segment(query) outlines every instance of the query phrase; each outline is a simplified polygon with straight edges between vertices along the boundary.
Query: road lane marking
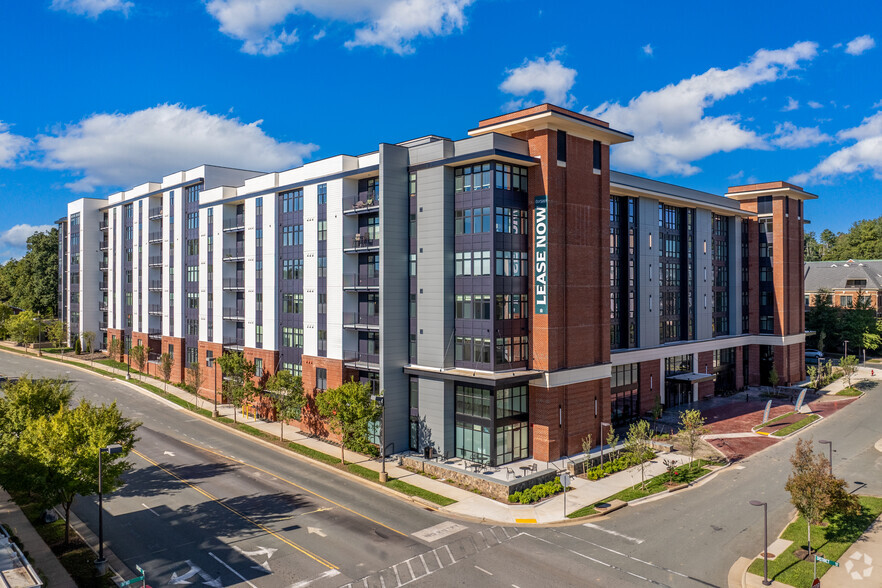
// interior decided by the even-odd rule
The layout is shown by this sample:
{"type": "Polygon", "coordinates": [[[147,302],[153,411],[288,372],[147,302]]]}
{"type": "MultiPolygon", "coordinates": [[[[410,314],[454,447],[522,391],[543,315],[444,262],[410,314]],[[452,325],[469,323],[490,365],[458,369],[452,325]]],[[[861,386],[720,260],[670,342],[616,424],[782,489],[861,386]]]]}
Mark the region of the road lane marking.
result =
{"type": "Polygon", "coordinates": [[[317,581],[321,579],[333,577],[340,574],[339,570],[327,570],[318,576],[311,579],[298,582],[292,585],[290,588],[304,588],[317,581]]]}
{"type": "Polygon", "coordinates": [[[494,575],[490,572],[476,565],[474,565],[475,568],[480,571],[490,576],[492,576],[494,575]]]}
{"type": "Polygon", "coordinates": [[[141,503],[142,505],[143,506],[153,514],[158,517],[162,516],[159,514],[151,508],[144,503],[141,503]]]}
{"type": "Polygon", "coordinates": [[[638,544],[642,544],[645,540],[632,537],[612,530],[606,529],[595,524],[591,523],[584,523],[583,526],[610,534],[627,540],[638,544]]]}
{"type": "Polygon", "coordinates": [[[384,524],[339,503],[318,493],[308,489],[296,483],[259,467],[230,456],[225,455],[219,452],[211,450],[199,445],[180,440],[180,442],[190,446],[218,456],[276,477],[281,481],[293,486],[307,493],[317,497],[380,526],[407,538],[407,534],[384,524]]]}
{"type": "Polygon", "coordinates": [[[219,499],[208,492],[200,488],[165,468],[136,450],[131,452],[140,457],[201,494],[246,521],[314,560],[330,569],[338,569],[340,568],[327,560],[311,552],[273,531],[264,525],[250,518],[225,504],[219,499]]]}
{"type": "Polygon", "coordinates": [[[413,536],[430,543],[442,539],[466,529],[466,527],[452,521],[447,521],[421,530],[416,532],[412,533],[413,536]]]}
{"type": "Polygon", "coordinates": [[[257,586],[251,582],[246,579],[238,572],[211,552],[209,552],[209,556],[213,558],[243,581],[253,588],[257,588],[257,586]]]}

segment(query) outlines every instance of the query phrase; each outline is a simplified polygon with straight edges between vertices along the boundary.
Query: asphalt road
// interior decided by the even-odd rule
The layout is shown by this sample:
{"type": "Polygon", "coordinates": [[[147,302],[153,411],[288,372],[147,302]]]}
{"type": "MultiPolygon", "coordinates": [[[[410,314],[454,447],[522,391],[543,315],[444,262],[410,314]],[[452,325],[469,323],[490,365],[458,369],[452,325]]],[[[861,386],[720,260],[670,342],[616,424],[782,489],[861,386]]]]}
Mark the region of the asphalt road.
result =
{"type": "MultiPolygon", "coordinates": [[[[560,527],[490,527],[446,519],[230,433],[119,382],[77,370],[68,373],[82,395],[97,402],[117,401],[124,413],[143,422],[126,486],[106,500],[105,535],[109,545],[131,568],[136,563],[147,569],[151,586],[199,583],[218,588],[242,584],[252,588],[357,586],[390,588],[410,584],[425,586],[604,586],[608,587],[657,586],[684,587],[725,586],[729,568],[739,556],[755,556],[762,548],[762,509],[747,505],[750,499],[768,500],[770,536],[775,536],[794,513],[783,488],[795,439],[788,439],[723,471],[710,483],[579,525],[560,527]],[[432,542],[419,532],[437,525],[447,526],[432,542]]],[[[834,440],[834,469],[860,493],[882,495],[882,455],[872,447],[882,436],[882,396],[877,389],[798,436],[834,440]]],[[[0,352],[0,374],[64,375],[66,367],[0,352]]],[[[93,497],[76,501],[75,512],[95,530],[98,511],[93,497]]]]}

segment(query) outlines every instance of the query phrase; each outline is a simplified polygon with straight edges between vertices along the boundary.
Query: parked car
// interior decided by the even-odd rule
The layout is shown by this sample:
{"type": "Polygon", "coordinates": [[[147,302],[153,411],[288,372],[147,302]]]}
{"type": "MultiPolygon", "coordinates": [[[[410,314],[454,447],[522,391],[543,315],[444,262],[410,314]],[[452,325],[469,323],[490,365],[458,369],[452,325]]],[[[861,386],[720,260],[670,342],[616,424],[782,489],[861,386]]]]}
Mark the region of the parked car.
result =
{"type": "Polygon", "coordinates": [[[823,360],[825,356],[821,351],[814,349],[805,349],[805,359],[807,363],[816,364],[823,360]]]}

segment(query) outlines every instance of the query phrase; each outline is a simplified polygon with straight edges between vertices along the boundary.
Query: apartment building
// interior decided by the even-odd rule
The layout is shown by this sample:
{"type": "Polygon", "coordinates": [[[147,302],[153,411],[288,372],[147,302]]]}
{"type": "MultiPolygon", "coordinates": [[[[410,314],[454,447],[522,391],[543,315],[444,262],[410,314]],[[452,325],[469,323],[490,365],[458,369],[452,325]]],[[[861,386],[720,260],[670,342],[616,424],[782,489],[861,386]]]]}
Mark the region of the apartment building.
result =
{"type": "MultiPolygon", "coordinates": [[[[100,331],[103,345],[115,338],[174,355],[176,381],[193,361],[206,366],[227,350],[241,351],[256,364],[259,377],[283,369],[300,375],[310,395],[354,378],[386,392],[386,440],[398,451],[428,448],[498,465],[531,456],[548,461],[580,452],[586,434],[600,440],[602,427],[624,425],[660,404],[669,408],[765,381],[773,365],[783,383],[797,382],[805,376],[802,272],[803,202],[817,197],[785,182],[732,187],[724,197],[610,170],[609,146],[633,139],[602,121],[547,104],[484,120],[459,141],[432,135],[397,144],[379,143],[377,151],[358,156],[339,155],[280,172],[265,173],[201,166],[101,199],[71,202],[60,233],[60,315],[71,323],[71,332],[100,331]]],[[[215,369],[209,366],[201,394],[214,395],[215,369]]],[[[305,418],[302,427],[316,429],[316,419],[305,418]]]]}
{"type": "Polygon", "coordinates": [[[849,260],[840,261],[828,261],[806,262],[804,268],[805,310],[816,304],[818,295],[825,291],[830,295],[832,305],[837,307],[852,308],[864,306],[873,310],[882,317],[882,260],[849,260]]]}

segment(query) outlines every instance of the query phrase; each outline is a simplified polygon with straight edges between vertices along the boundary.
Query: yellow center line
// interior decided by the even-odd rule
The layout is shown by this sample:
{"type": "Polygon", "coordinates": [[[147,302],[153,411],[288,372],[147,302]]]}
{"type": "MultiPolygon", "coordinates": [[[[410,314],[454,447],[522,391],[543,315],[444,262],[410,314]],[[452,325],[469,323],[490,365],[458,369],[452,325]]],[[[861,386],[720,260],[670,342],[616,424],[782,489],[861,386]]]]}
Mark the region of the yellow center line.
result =
{"type": "Polygon", "coordinates": [[[313,495],[353,514],[398,534],[405,537],[409,537],[409,535],[380,522],[324,496],[297,484],[280,476],[279,475],[243,461],[186,441],[178,439],[178,441],[192,447],[240,464],[274,477],[305,492],[313,495]]]}
{"type": "Polygon", "coordinates": [[[154,466],[160,469],[174,478],[178,480],[244,520],[304,554],[321,564],[330,569],[338,569],[340,568],[321,557],[303,548],[268,528],[264,525],[239,512],[208,492],[187,481],[136,450],[132,452],[154,466]]]}

